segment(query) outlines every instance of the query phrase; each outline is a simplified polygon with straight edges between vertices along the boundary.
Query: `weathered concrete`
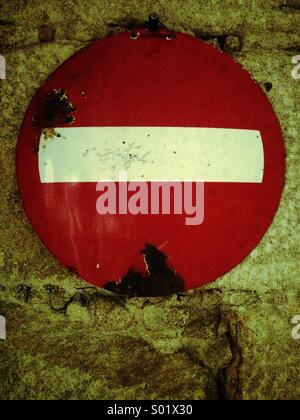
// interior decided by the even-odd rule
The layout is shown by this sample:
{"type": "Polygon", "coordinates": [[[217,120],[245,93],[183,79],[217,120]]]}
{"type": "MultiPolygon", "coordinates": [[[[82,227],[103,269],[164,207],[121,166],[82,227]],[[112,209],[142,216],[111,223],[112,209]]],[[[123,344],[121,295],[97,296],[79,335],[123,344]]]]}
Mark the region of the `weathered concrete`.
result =
{"type": "Polygon", "coordinates": [[[300,2],[296,0],[214,0],[208,1],[92,0],[70,1],[0,0],[0,51],[7,59],[7,80],[0,82],[0,149],[1,189],[0,212],[0,314],[7,318],[7,342],[0,341],[0,399],[87,399],[124,399],[147,398],[186,399],[299,399],[299,342],[291,338],[291,320],[299,311],[299,134],[300,130],[299,107],[300,81],[291,77],[291,58],[300,53],[300,2]],[[18,133],[24,114],[36,89],[58,65],[88,43],[109,33],[140,25],[155,10],[169,28],[184,31],[213,43],[234,56],[266,90],[281,122],[285,138],[287,155],[287,174],[284,195],[275,221],[257,249],[237,268],[212,285],[194,293],[162,299],[122,299],[97,289],[85,289],[86,284],[60,266],[41,244],[24,216],[16,185],[15,168],[15,149],[18,133]]]}

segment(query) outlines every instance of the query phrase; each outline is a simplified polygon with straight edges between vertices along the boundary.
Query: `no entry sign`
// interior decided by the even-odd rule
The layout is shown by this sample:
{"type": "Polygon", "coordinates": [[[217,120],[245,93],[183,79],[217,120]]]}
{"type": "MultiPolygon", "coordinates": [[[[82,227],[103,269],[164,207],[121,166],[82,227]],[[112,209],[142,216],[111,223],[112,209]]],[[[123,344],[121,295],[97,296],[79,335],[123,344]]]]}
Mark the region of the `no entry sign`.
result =
{"type": "Polygon", "coordinates": [[[167,31],[141,31],[136,37],[127,32],[106,38],[81,51],[63,64],[37,92],[27,112],[20,134],[17,152],[17,177],[26,213],[36,232],[51,252],[64,264],[90,283],[130,295],[163,295],[198,287],[218,278],[239,264],[259,242],[271,223],[278,207],[284,182],[284,146],[279,123],[264,93],[245,70],[228,56],[206,43],[183,34],[168,35],[167,31]]]}

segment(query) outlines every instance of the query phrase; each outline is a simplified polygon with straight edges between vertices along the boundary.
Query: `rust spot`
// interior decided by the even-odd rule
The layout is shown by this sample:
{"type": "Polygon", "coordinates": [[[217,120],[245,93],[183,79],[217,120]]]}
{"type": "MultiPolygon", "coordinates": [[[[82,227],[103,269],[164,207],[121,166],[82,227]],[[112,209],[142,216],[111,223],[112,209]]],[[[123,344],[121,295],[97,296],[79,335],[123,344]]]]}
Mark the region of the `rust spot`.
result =
{"type": "Polygon", "coordinates": [[[130,270],[127,275],[118,282],[113,282],[107,283],[104,287],[106,290],[131,297],[150,297],[167,296],[178,293],[182,293],[184,290],[184,280],[167,264],[168,257],[153,245],[147,244],[141,253],[144,255],[146,267],[147,267],[148,275],[143,275],[133,270],[130,270]]]}
{"type": "Polygon", "coordinates": [[[58,137],[58,135],[55,129],[53,128],[48,128],[43,130],[43,134],[46,140],[47,139],[51,139],[55,137],[58,137]]]}
{"type": "MultiPolygon", "coordinates": [[[[55,127],[67,124],[71,125],[75,120],[73,113],[77,110],[70,101],[65,91],[61,89],[57,90],[55,89],[48,94],[41,102],[38,113],[33,117],[33,124],[42,131],[46,139],[51,139],[55,137],[61,137],[61,135],[55,131],[55,127]]],[[[36,140],[34,144],[33,149],[37,154],[39,150],[39,140],[36,140]]]]}
{"type": "Polygon", "coordinates": [[[49,128],[53,128],[65,124],[72,124],[76,118],[72,114],[77,110],[69,100],[64,90],[57,90],[55,89],[48,94],[42,102],[40,112],[34,116],[34,123],[41,129],[49,128]]]}

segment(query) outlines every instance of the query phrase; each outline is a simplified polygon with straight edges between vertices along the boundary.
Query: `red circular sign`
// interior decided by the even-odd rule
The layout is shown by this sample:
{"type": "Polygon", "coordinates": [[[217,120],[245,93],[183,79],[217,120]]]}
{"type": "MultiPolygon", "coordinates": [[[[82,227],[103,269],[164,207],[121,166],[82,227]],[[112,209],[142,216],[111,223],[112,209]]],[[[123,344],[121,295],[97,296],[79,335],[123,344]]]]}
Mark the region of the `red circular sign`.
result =
{"type": "Polygon", "coordinates": [[[136,36],[123,33],[100,40],[73,56],[51,75],[35,96],[27,112],[21,129],[17,151],[17,177],[26,213],[35,230],[47,247],[65,266],[70,267],[88,282],[98,286],[108,285],[108,289],[135,295],[161,295],[201,286],[218,278],[239,264],[257,245],[270,225],[278,207],[284,182],[284,144],[279,123],[265,94],[246,71],[228,56],[206,43],[181,33],[174,36],[143,30],[136,36]],[[187,225],[187,214],[117,214],[100,215],[95,208],[100,195],[96,177],[103,167],[103,177],[114,170],[138,171],[145,167],[147,183],[156,171],[160,179],[173,178],[177,167],[179,180],[192,179],[199,165],[199,179],[204,179],[204,220],[202,224],[187,225]]]}

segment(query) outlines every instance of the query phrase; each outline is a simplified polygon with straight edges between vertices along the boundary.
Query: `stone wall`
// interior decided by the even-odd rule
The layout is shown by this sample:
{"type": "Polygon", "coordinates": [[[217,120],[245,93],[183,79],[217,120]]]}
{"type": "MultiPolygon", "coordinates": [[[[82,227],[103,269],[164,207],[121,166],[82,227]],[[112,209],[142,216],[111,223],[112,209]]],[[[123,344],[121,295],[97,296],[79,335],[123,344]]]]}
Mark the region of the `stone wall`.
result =
{"type": "Polygon", "coordinates": [[[300,341],[291,339],[291,318],[300,313],[299,302],[299,142],[300,120],[299,115],[300,81],[292,78],[292,57],[300,54],[300,0],[156,0],[50,0],[43,2],[36,0],[0,0],[0,52],[7,60],[7,79],[0,81],[0,192],[0,314],[7,319],[7,341],[0,341],[0,399],[270,399],[296,399],[300,397],[299,364],[300,341]],[[24,215],[16,184],[15,167],[15,149],[19,128],[30,101],[36,90],[52,71],[74,53],[91,42],[112,32],[126,29],[144,23],[154,10],[169,28],[189,33],[213,43],[230,54],[246,68],[267,92],[282,125],[286,144],[287,160],[286,184],[280,208],[272,226],[260,244],[243,263],[218,281],[192,294],[175,295],[169,298],[124,299],[97,289],[86,288],[86,284],[64,268],[51,256],[36,236],[24,215]]]}

